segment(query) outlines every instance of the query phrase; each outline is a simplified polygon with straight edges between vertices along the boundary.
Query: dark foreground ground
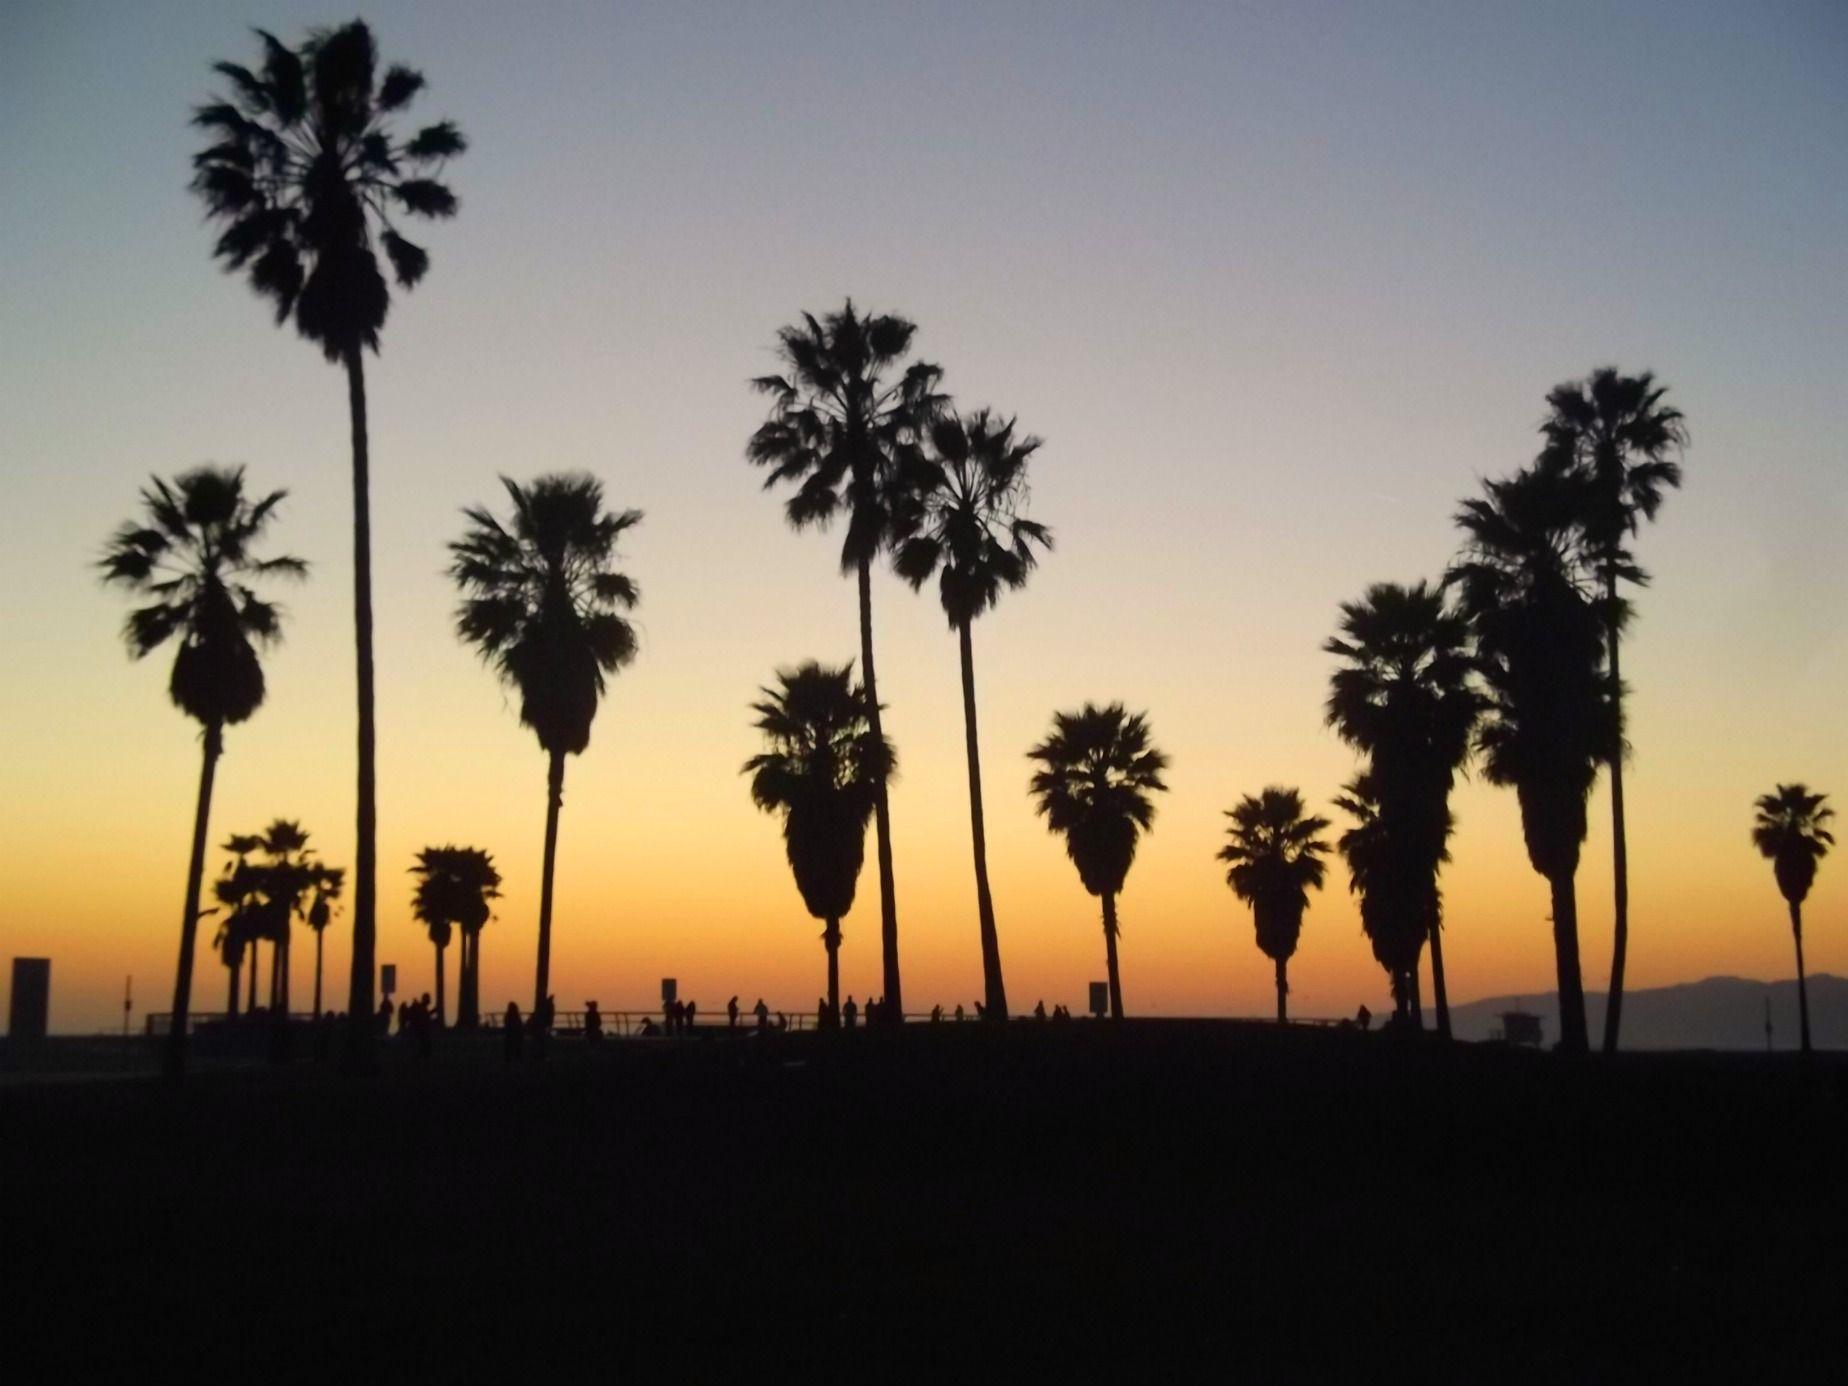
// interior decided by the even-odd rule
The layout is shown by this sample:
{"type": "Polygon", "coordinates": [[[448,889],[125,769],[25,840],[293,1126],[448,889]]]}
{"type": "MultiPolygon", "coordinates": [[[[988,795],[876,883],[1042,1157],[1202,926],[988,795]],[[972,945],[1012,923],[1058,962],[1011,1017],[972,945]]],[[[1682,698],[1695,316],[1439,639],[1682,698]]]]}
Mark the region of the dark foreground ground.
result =
{"type": "Polygon", "coordinates": [[[6,1381],[76,1379],[116,1357],[150,1380],[319,1377],[531,1380],[564,1372],[600,1380],[1016,1378],[1245,1379],[1605,1380],[1834,1377],[1843,1349],[1848,1066],[1739,1056],[1628,1056],[1614,1065],[1484,1047],[1404,1045],[1382,1036],[1191,1023],[912,1027],[900,1034],[555,1046],[545,1063],[505,1068],[492,1042],[388,1057],[378,1079],[346,1081],[317,1066],[201,1074],[178,1092],[151,1080],[13,1084],[0,1090],[6,1381]]]}

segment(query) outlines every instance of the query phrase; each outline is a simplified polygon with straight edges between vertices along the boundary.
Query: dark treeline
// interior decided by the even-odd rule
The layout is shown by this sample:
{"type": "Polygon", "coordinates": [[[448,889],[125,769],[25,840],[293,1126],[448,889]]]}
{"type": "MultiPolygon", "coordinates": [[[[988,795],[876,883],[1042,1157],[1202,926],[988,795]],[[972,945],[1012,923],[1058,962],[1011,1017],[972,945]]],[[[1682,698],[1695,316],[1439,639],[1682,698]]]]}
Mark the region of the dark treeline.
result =
{"type": "MultiPolygon", "coordinates": [[[[1549,391],[1535,459],[1459,505],[1459,549],[1438,582],[1377,583],[1338,610],[1326,723],[1359,757],[1354,777],[1330,799],[1352,822],[1334,838],[1402,1028],[1422,1026],[1421,964],[1428,943],[1437,1031],[1449,1036],[1441,879],[1455,823],[1449,793],[1468,768],[1516,793],[1529,860],[1549,891],[1564,1050],[1587,1050],[1576,880],[1593,786],[1608,773],[1613,821],[1614,947],[1604,1048],[1618,1046],[1629,927],[1622,639],[1647,576],[1632,547],[1680,479],[1687,424],[1653,375],[1602,367],[1549,391]]],[[[752,706],[766,749],[744,766],[756,806],[779,817],[797,890],[824,932],[828,1011],[839,1014],[838,954],[872,826],[878,877],[884,1020],[903,1021],[899,912],[887,786],[898,762],[877,683],[871,577],[883,563],[917,590],[931,580],[958,648],[969,796],[975,938],[987,1019],[1009,1018],[998,907],[988,873],[973,626],[1004,594],[1025,587],[1053,535],[1026,512],[1041,440],[993,407],[962,408],[945,389],[945,369],[914,354],[917,325],[896,313],[862,312],[851,302],[776,330],[777,371],[752,381],[769,411],[743,448],[796,529],[839,527],[841,569],[858,587],[857,664],[792,663],[752,706]]],[[[453,217],[460,203],[441,175],[467,143],[449,119],[403,133],[398,124],[427,84],[413,68],[382,64],[368,26],[357,20],[290,45],[260,30],[258,65],[215,64],[222,91],[193,117],[210,142],[194,159],[194,187],[221,230],[213,252],[345,374],[351,429],[358,733],[346,1068],[373,1068],[377,883],[366,351],[379,352],[392,295],[422,282],[430,255],[402,234],[398,219],[453,217]]],[[[451,549],[458,633],[514,693],[547,761],[534,1009],[549,1012],[555,862],[567,758],[584,752],[609,679],[636,658],[637,582],[617,568],[619,540],[642,516],[606,507],[600,481],[559,473],[505,483],[507,513],[472,506],[451,549]]],[[[135,657],[175,642],[171,698],[202,729],[203,759],[187,877],[166,1069],[182,1071],[213,783],[226,729],[252,717],[265,697],[260,652],[282,629],[267,583],[306,576],[302,560],[259,554],[285,493],[246,497],[242,470],[201,467],[142,491],[142,515],[116,532],[101,563],[104,577],[141,598],[125,632],[135,657]]],[[[1030,750],[1032,801],[1101,905],[1110,1015],[1123,1016],[1118,900],[1167,767],[1145,715],[1113,700],[1055,714],[1049,735],[1030,750]]],[[[288,1016],[292,919],[316,932],[315,1011],[322,1012],[321,939],[348,877],[318,862],[298,825],[279,819],[267,832],[229,840],[215,946],[230,975],[229,1010],[256,1005],[256,947],[270,944],[269,1011],[288,1016]]],[[[1258,948],[1274,964],[1279,1022],[1288,1019],[1288,974],[1313,890],[1323,887],[1331,826],[1296,788],[1269,786],[1229,810],[1228,885],[1251,908],[1258,948]]],[[[435,950],[437,1025],[448,1019],[446,948],[460,937],[456,1023],[480,1020],[479,945],[501,880],[487,851],[445,845],[418,855],[413,911],[435,950]]],[[[1754,838],[1788,903],[1802,980],[1801,904],[1830,838],[1825,796],[1788,784],[1760,800],[1754,838]]]]}

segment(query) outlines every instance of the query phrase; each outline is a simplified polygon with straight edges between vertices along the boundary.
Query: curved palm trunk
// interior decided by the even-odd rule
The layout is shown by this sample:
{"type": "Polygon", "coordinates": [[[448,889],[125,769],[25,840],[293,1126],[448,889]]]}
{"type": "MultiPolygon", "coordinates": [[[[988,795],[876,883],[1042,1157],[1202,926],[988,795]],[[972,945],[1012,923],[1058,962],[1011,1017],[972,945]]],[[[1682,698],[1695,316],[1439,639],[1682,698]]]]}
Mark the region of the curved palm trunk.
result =
{"type": "MultiPolygon", "coordinates": [[[[832,1015],[839,1015],[839,974],[838,953],[841,937],[838,917],[827,920],[824,935],[824,945],[827,957],[827,992],[829,1009],[832,1015]]],[[[818,1027],[822,1021],[818,1017],[818,1027]]]]}
{"type": "Polygon", "coordinates": [[[1277,1000],[1277,1020],[1280,1025],[1287,1025],[1287,961],[1279,957],[1275,962],[1275,980],[1277,1000]]]}
{"type": "Polygon", "coordinates": [[[446,1014],[446,950],[443,944],[435,944],[436,959],[435,1022],[439,1029],[444,1027],[446,1014]]]}
{"type": "Polygon", "coordinates": [[[1619,659],[1620,640],[1616,617],[1616,588],[1614,576],[1607,581],[1606,597],[1609,604],[1606,627],[1609,695],[1616,710],[1615,744],[1608,757],[1611,790],[1614,891],[1614,916],[1613,957],[1602,1044],[1604,1053],[1614,1053],[1618,1047],[1627,949],[1628,913],[1627,851],[1623,777],[1622,689],[1619,659]]]}
{"type": "Polygon", "coordinates": [[[216,765],[223,748],[222,727],[214,722],[204,728],[202,764],[184,900],[180,946],[164,1065],[166,1076],[177,1081],[185,1071],[190,1009],[190,996],[211,801],[216,765]]]}
{"type": "Polygon", "coordinates": [[[1800,1023],[1801,1051],[1805,1056],[1812,1052],[1806,977],[1803,948],[1801,910],[1800,902],[1793,901],[1788,903],[1796,952],[1800,1023]]]}
{"type": "Polygon", "coordinates": [[[1431,968],[1435,1008],[1435,1020],[1436,1030],[1441,1039],[1450,1040],[1452,1036],[1441,942],[1441,922],[1434,913],[1430,923],[1429,936],[1431,955],[1431,968]]]}
{"type": "Polygon", "coordinates": [[[1119,1020],[1125,1018],[1120,981],[1117,940],[1118,924],[1114,893],[1105,893],[1102,897],[1103,920],[1106,945],[1108,991],[1112,1019],[1119,1020]]]}
{"type": "Polygon", "coordinates": [[[1562,873],[1549,879],[1552,900],[1558,995],[1561,1032],[1559,1042],[1560,1050],[1571,1053],[1585,1053],[1589,1049],[1578,941],[1575,886],[1573,875],[1562,873]]]}
{"type": "Polygon", "coordinates": [[[1008,1014],[987,866],[971,632],[970,622],[962,621],[958,628],[960,650],[973,849],[984,982],[986,1015],[990,1020],[1006,1021],[1008,1014]]]}
{"type": "Polygon", "coordinates": [[[357,793],[353,928],[345,1070],[352,1073],[370,1073],[376,1068],[376,1038],[374,1034],[376,821],[373,630],[371,595],[368,432],[363,366],[358,343],[342,354],[348,379],[352,443],[352,481],[354,512],[354,605],[357,683],[357,793]]]}
{"type": "MultiPolygon", "coordinates": [[[[891,844],[889,804],[886,783],[882,778],[876,786],[875,805],[876,851],[880,880],[884,1002],[880,1012],[902,1022],[903,1011],[899,963],[895,889],[891,844]]],[[[862,679],[868,702],[868,728],[876,743],[883,740],[882,716],[878,696],[873,650],[870,559],[863,559],[857,565],[860,626],[862,679]]]]}
{"type": "Polygon", "coordinates": [[[541,1006],[549,992],[549,969],[554,875],[559,814],[562,803],[562,788],[564,776],[564,751],[551,752],[548,773],[548,791],[542,874],[542,887],[534,1008],[541,1006]]]}

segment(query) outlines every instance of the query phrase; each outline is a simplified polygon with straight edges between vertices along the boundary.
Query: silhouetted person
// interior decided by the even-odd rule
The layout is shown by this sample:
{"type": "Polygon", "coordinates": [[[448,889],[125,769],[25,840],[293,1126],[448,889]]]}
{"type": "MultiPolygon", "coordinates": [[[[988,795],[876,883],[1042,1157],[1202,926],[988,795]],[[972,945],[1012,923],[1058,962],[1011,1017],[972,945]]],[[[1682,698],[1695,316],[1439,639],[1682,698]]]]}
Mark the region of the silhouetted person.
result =
{"type": "Polygon", "coordinates": [[[965,1016],[964,1008],[960,1002],[955,1006],[954,1017],[955,1021],[960,1023],[964,1020],[965,1016]]]}
{"type": "Polygon", "coordinates": [[[934,1024],[942,1022],[943,1016],[943,1010],[940,1003],[933,1005],[930,1015],[930,1022],[934,1024]]]}
{"type": "Polygon", "coordinates": [[[854,1029],[859,1013],[859,1008],[852,996],[850,994],[842,1008],[842,1015],[845,1029],[849,1031],[854,1029]]]}
{"type": "Polygon", "coordinates": [[[986,1020],[986,1007],[982,1001],[978,1000],[973,1003],[977,1020],[986,1020]]]}
{"type": "Polygon", "coordinates": [[[602,1019],[596,1001],[592,1000],[586,1002],[584,1021],[584,1033],[586,1041],[593,1043],[598,1042],[603,1038],[602,1029],[602,1019]]]}
{"type": "Polygon", "coordinates": [[[547,1043],[555,1016],[555,1008],[552,996],[546,995],[535,1007],[528,1021],[533,1047],[533,1057],[540,1060],[545,1056],[547,1043]]]}
{"type": "Polygon", "coordinates": [[[737,996],[733,995],[729,1000],[726,1007],[729,1027],[736,1028],[739,1022],[740,1009],[737,996]]]}
{"type": "Polygon", "coordinates": [[[1363,1003],[1359,1008],[1354,1021],[1362,1031],[1369,1030],[1372,1014],[1367,1006],[1363,1003]]]}
{"type": "Polygon", "coordinates": [[[753,1011],[757,1024],[758,1029],[762,1030],[768,1027],[769,1010],[761,996],[757,1001],[753,1011]]]}
{"type": "Polygon", "coordinates": [[[427,1059],[431,1056],[431,1035],[433,1015],[429,996],[425,993],[412,1008],[410,1014],[414,1036],[420,1057],[427,1059]]]}
{"type": "Polygon", "coordinates": [[[522,1056],[524,1033],[524,1021],[516,1002],[510,1000],[503,1017],[502,1031],[504,1060],[509,1063],[519,1060],[522,1056]]]}
{"type": "Polygon", "coordinates": [[[376,1017],[376,1025],[378,1034],[382,1036],[389,1034],[393,1015],[393,1006],[389,997],[382,997],[376,1017]]]}
{"type": "Polygon", "coordinates": [[[684,1030],[690,1035],[696,1025],[697,1009],[697,1002],[690,999],[685,1005],[683,1015],[684,1030]]]}
{"type": "Polygon", "coordinates": [[[651,1017],[645,1017],[639,1033],[640,1037],[657,1037],[661,1032],[651,1017]]]}
{"type": "Polygon", "coordinates": [[[1047,1020],[1047,1013],[1042,998],[1036,1004],[1033,1013],[1035,1019],[1042,1021],[1047,1020]]]}
{"type": "Polygon", "coordinates": [[[401,1038],[407,1034],[410,1021],[411,1005],[409,1001],[401,1000],[398,1005],[397,1012],[397,1034],[401,1038]]]}

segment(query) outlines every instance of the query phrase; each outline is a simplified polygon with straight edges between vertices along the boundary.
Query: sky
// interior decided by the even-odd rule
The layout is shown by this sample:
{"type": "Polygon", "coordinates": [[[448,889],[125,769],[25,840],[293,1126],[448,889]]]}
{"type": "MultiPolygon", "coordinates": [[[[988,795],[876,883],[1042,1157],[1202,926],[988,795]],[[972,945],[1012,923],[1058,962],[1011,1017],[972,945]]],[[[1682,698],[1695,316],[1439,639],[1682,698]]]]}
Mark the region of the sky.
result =
{"type": "MultiPolygon", "coordinates": [[[[1272,1007],[1270,969],[1214,858],[1232,802],[1275,782],[1326,805],[1355,762],[1322,721],[1336,608],[1375,581],[1437,577],[1454,552],[1456,501],[1532,459],[1547,389],[1602,364],[1656,371],[1690,421],[1685,484],[1639,544],[1653,578],[1623,657],[1631,698],[1632,985],[1793,971],[1789,931],[1770,871],[1748,843],[1752,798],[1788,779],[1848,794],[1840,693],[1847,684],[1848,190],[1848,12],[1833,4],[374,5],[367,10],[386,59],[420,66],[431,82],[413,115],[456,119],[472,147],[448,169],[462,212],[429,232],[430,276],[395,305],[370,376],[379,714],[380,955],[418,992],[432,985],[433,953],[409,915],[411,857],[426,843],[491,849],[506,887],[482,946],[484,1005],[531,998],[545,759],[492,674],[455,639],[445,545],[506,477],[583,469],[647,517],[623,550],[642,591],[640,658],[616,679],[564,792],[553,963],[558,1006],[651,1007],[665,975],[702,1004],[813,1008],[825,954],[738,767],[758,748],[747,705],[778,666],[857,653],[854,587],[838,575],[838,535],[794,534],[742,455],[778,325],[843,301],[908,316],[960,405],[995,405],[1047,441],[1033,464],[1031,513],[1055,529],[1056,552],[974,632],[991,871],[1011,1002],[1082,1005],[1104,962],[1097,906],[1026,799],[1027,751],[1059,708],[1116,698],[1146,712],[1173,771],[1121,901],[1123,990],[1132,1013],[1260,1015],[1272,1007]]],[[[213,59],[253,60],[253,23],[289,39],[348,15],[301,5],[6,3],[0,21],[0,463],[5,477],[0,702],[0,955],[51,956],[55,1030],[119,1025],[125,977],[139,1013],[168,1004],[198,768],[198,730],[167,703],[165,655],[132,664],[118,637],[126,602],[97,583],[93,562],[147,476],[241,462],[253,488],[288,488],[273,548],[308,558],[258,716],[227,734],[212,839],[296,817],[331,863],[353,859],[353,701],[348,424],[343,377],[210,259],[213,234],[186,185],[213,59]]],[[[874,584],[880,690],[902,768],[891,801],[906,1004],[969,1003],[981,992],[956,646],[935,600],[882,573],[874,584]]],[[[1471,780],[1458,789],[1444,956],[1456,999],[1551,987],[1547,887],[1526,863],[1513,795],[1471,780]]],[[[1340,869],[1311,907],[1291,973],[1296,1013],[1337,1016],[1390,1004],[1340,869]]],[[[1588,987],[1604,987],[1611,945],[1608,810],[1601,782],[1578,883],[1588,987]]],[[[1848,871],[1825,861],[1805,918],[1810,970],[1848,972],[1848,871]]],[[[878,888],[870,856],[841,956],[845,990],[879,989],[878,888]]],[[[348,916],[326,935],[334,998],[344,994],[348,916]]],[[[203,951],[197,1003],[222,1005],[224,970],[203,951]]]]}

